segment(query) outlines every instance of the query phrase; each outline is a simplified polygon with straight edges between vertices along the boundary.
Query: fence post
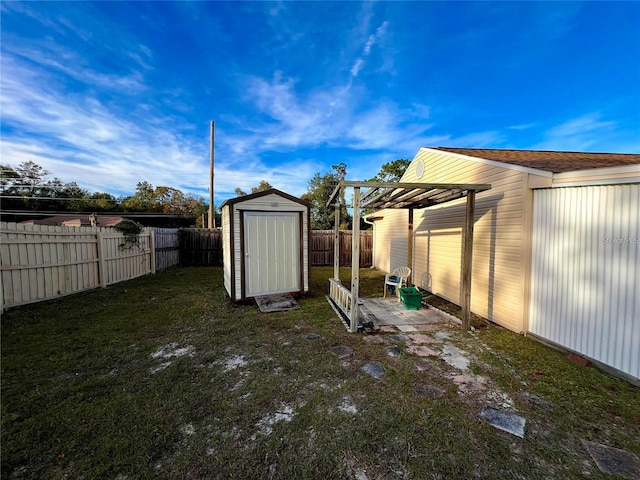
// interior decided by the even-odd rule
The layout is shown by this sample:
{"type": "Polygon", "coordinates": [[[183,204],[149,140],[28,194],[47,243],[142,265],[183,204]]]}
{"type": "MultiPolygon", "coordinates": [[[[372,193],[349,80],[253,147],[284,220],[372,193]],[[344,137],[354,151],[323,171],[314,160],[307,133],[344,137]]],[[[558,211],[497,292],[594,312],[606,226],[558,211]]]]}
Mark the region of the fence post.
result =
{"type": "Polygon", "coordinates": [[[151,274],[155,274],[156,272],[156,262],[155,241],[155,233],[153,228],[151,228],[149,232],[150,237],[151,263],[151,274]]]}
{"type": "Polygon", "coordinates": [[[98,262],[99,282],[101,287],[105,288],[107,285],[107,279],[106,264],[104,256],[104,244],[103,234],[101,230],[97,230],[97,248],[98,262]]]}

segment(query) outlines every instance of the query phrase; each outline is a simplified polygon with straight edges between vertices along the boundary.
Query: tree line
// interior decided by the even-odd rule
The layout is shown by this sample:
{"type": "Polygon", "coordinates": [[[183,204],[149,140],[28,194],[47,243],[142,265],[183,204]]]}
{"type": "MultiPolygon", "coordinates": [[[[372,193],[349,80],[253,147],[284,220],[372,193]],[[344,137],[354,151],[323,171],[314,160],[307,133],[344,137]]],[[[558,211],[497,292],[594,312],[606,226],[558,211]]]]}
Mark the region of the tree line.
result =
{"type": "MultiPolygon", "coordinates": [[[[137,182],[134,195],[116,197],[111,194],[102,192],[90,193],[78,186],[76,182],[64,182],[58,178],[50,179],[50,173],[34,162],[26,161],[15,167],[0,164],[0,197],[2,210],[12,210],[42,212],[52,211],[59,212],[124,213],[155,213],[178,214],[199,218],[208,212],[208,205],[203,197],[185,194],[178,189],[166,186],[154,186],[146,181],[137,182]]],[[[309,182],[307,190],[300,198],[311,203],[311,229],[323,230],[334,229],[334,206],[327,206],[327,201],[338,183],[346,174],[346,165],[342,163],[332,166],[331,171],[322,174],[318,171],[309,182]]],[[[399,181],[411,160],[399,159],[383,164],[379,173],[369,181],[390,182],[399,181]]],[[[345,199],[341,197],[341,229],[349,230],[352,226],[352,217],[348,211],[345,199]]],[[[250,193],[256,193],[274,188],[263,179],[250,193]]],[[[237,196],[248,195],[242,190],[236,187],[235,192],[237,196]]],[[[360,228],[369,227],[363,223],[360,228]]]]}
{"type": "Polygon", "coordinates": [[[198,216],[206,212],[208,207],[203,197],[197,197],[191,194],[185,194],[178,189],[166,186],[154,186],[147,181],[138,182],[134,194],[130,196],[117,196],[102,192],[90,193],[73,182],[64,182],[58,178],[49,179],[50,173],[34,162],[26,161],[14,168],[7,165],[0,165],[0,196],[3,210],[38,211],[73,212],[91,212],[96,213],[105,212],[156,213],[179,214],[187,216],[198,216]]]}

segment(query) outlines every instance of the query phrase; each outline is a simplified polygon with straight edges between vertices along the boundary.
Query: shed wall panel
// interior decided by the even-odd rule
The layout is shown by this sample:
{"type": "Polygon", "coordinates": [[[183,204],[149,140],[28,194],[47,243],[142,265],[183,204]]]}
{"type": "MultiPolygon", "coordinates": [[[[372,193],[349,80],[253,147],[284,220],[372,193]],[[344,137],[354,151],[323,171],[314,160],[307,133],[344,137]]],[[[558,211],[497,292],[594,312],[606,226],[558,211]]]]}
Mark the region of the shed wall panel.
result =
{"type": "Polygon", "coordinates": [[[636,378],[640,378],[640,185],[626,185],[562,188],[534,191],[534,223],[532,253],[533,257],[529,330],[536,335],[601,362],[636,378]]]}
{"type": "Polygon", "coordinates": [[[224,205],[221,213],[222,231],[223,266],[223,280],[225,289],[229,295],[233,297],[232,285],[233,255],[233,248],[231,240],[231,207],[228,205],[224,205]]]}
{"type": "Polygon", "coordinates": [[[300,226],[301,232],[301,238],[302,258],[302,286],[299,282],[299,291],[309,292],[309,214],[308,207],[304,204],[274,193],[256,197],[250,196],[245,200],[236,200],[223,206],[222,210],[223,234],[223,254],[225,282],[225,288],[234,300],[240,300],[244,298],[243,289],[246,285],[247,278],[243,278],[245,251],[245,233],[243,229],[244,221],[243,216],[245,212],[262,212],[266,213],[291,212],[301,213],[302,221],[300,226]]]}

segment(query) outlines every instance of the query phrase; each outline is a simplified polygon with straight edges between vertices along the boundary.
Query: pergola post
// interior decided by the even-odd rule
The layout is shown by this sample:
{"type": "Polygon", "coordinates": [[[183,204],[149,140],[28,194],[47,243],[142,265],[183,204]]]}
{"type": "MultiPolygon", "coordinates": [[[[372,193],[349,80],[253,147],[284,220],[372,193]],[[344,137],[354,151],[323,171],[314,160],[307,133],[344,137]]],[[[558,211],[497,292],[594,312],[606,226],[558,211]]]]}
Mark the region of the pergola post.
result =
{"type": "Polygon", "coordinates": [[[334,279],[339,280],[340,239],[339,237],[340,233],[339,231],[340,223],[340,204],[336,202],[335,207],[334,232],[334,279]]]}
{"type": "Polygon", "coordinates": [[[350,333],[357,333],[359,313],[358,301],[359,295],[359,274],[360,252],[360,187],[355,187],[353,195],[353,215],[352,238],[352,255],[351,278],[351,297],[350,320],[350,333]]]}
{"type": "Polygon", "coordinates": [[[466,214],[464,236],[462,267],[462,329],[466,331],[470,329],[470,313],[471,291],[472,265],[473,239],[474,222],[475,200],[475,191],[467,190],[466,214]]]}
{"type": "MultiPolygon", "coordinates": [[[[407,266],[413,270],[413,237],[414,227],[413,223],[414,219],[414,212],[413,208],[408,208],[408,227],[407,250],[407,266]]],[[[407,279],[407,286],[409,286],[409,279],[407,279]]]]}

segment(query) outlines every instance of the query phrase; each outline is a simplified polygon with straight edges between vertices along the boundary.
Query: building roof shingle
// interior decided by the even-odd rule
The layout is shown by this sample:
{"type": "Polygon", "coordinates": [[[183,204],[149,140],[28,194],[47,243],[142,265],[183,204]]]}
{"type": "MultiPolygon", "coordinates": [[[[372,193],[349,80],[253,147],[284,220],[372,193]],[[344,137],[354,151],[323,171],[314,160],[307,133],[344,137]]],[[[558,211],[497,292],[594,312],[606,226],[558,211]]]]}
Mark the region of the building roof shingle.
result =
{"type": "Polygon", "coordinates": [[[630,165],[640,165],[640,154],[602,153],[555,151],[529,150],[497,149],[460,148],[444,147],[434,147],[434,149],[490,160],[557,173],[598,168],[614,167],[630,165]]]}

